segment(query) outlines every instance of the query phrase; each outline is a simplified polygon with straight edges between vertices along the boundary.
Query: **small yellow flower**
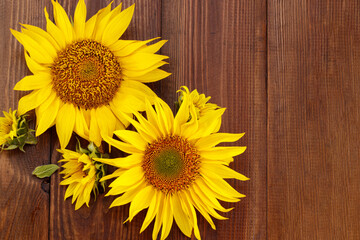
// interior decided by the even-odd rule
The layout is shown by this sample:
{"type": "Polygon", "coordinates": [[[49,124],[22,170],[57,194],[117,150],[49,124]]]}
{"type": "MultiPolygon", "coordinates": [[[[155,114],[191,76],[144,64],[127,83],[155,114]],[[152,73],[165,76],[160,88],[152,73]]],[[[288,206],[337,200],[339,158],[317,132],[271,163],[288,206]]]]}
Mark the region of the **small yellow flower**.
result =
{"type": "Polygon", "coordinates": [[[17,136],[17,123],[16,110],[14,111],[10,110],[12,109],[10,107],[9,112],[3,111],[4,117],[0,117],[0,145],[4,145],[9,140],[13,140],[13,138],[17,136]]]}
{"type": "Polygon", "coordinates": [[[37,142],[36,138],[32,135],[33,130],[29,128],[28,123],[25,115],[19,116],[17,114],[17,110],[12,111],[10,107],[9,112],[3,111],[4,117],[0,117],[0,145],[1,149],[6,150],[10,150],[18,148],[22,151],[24,151],[24,144],[36,144],[37,142]]]}
{"type": "Polygon", "coordinates": [[[180,106],[182,102],[185,95],[189,96],[189,99],[190,103],[194,104],[198,120],[201,116],[202,117],[210,112],[210,113],[215,110],[221,108],[217,105],[212,103],[207,102],[212,98],[210,96],[206,97],[205,94],[199,94],[197,90],[196,89],[191,92],[189,90],[186,86],[182,86],[179,91],[180,92],[179,101],[178,101],[180,106]]]}
{"type": "Polygon", "coordinates": [[[175,118],[168,105],[160,99],[155,99],[155,109],[150,103],[146,101],[146,119],[142,114],[134,113],[137,120],[127,118],[138,131],[120,130],[113,132],[121,141],[116,140],[109,137],[104,138],[109,144],[129,154],[127,157],[112,159],[96,159],[102,162],[118,168],[115,172],[101,179],[117,178],[109,185],[111,189],[106,195],[121,195],[114,200],[110,207],[118,206],[130,203],[129,216],[128,220],[131,221],[135,215],[144,209],[148,208],[146,216],[140,231],[141,232],[155,219],[152,238],[156,239],[161,227],[161,240],[165,239],[168,235],[174,220],[184,234],[190,237],[193,230],[196,238],[200,240],[200,234],[197,223],[196,209],[201,213],[215,230],[215,224],[210,216],[220,219],[227,219],[217,213],[217,211],[226,212],[231,210],[221,206],[218,200],[236,202],[246,195],[238,193],[223,178],[233,178],[244,181],[249,179],[226,166],[233,161],[233,157],[244,152],[247,147],[215,147],[222,142],[235,142],[244,134],[217,133],[215,129],[225,109],[219,109],[210,111],[201,118],[189,117],[196,115],[196,109],[189,94],[184,94],[180,108],[175,118]]]}
{"type": "Polygon", "coordinates": [[[157,95],[148,87],[144,83],[157,81],[171,75],[158,68],[165,64],[163,60],[169,57],[155,53],[167,42],[163,40],[151,45],[147,45],[158,38],[143,41],[127,40],[119,39],[124,33],[131,21],[134,11],[134,5],[122,11],[120,5],[111,10],[111,3],[86,21],[87,12],[84,0],[79,0],[75,10],[73,25],[62,6],[56,1],[52,0],[55,23],[50,20],[48,13],[45,8],[46,23],[47,21],[46,31],[32,25],[22,24],[21,32],[10,29],[12,33],[25,49],[25,60],[33,75],[27,76],[17,83],[14,90],[33,91],[20,99],[18,110],[20,115],[34,109],[37,117],[37,123],[36,136],[40,135],[52,126],[56,124],[56,129],[62,149],[66,147],[74,130],[80,136],[100,146],[103,135],[112,136],[114,129],[124,129],[130,124],[122,115],[132,116],[132,111],[144,111],[144,98],[153,98],[157,95]]]}
{"type": "MultiPolygon", "coordinates": [[[[59,150],[63,155],[63,159],[58,162],[66,162],[61,167],[65,169],[59,173],[63,175],[64,180],[60,182],[60,185],[68,185],[67,189],[65,193],[65,201],[68,197],[72,196],[72,203],[76,202],[75,206],[75,210],[79,209],[83,204],[89,205],[91,194],[93,191],[95,198],[98,193],[98,187],[99,181],[104,174],[105,176],[104,164],[94,161],[93,158],[97,157],[101,157],[101,155],[91,143],[89,146],[89,150],[82,149],[79,144],[77,152],[65,149],[59,150]]],[[[102,183],[102,187],[105,188],[104,183],[102,183]]]]}

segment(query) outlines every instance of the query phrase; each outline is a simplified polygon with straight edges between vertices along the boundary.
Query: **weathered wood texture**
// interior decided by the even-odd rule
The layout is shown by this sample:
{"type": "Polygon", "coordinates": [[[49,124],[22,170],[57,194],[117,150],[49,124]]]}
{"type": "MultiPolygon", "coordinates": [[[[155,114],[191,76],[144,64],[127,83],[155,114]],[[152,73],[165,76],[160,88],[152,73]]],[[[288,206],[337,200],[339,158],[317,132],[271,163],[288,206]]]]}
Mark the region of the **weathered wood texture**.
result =
{"type": "MultiPolygon", "coordinates": [[[[160,0],[123,1],[125,8],[135,2],[136,8],[133,20],[123,38],[144,40],[159,36],[170,41],[160,50],[164,54],[170,56],[169,65],[163,68],[173,73],[169,78],[150,85],[171,106],[176,100],[175,92],[182,84],[212,97],[211,101],[227,108],[223,118],[222,132],[246,132],[246,136],[237,143],[248,146],[248,150],[231,164],[233,168],[251,178],[249,182],[228,181],[239,191],[248,196],[238,203],[224,203],[224,207],[236,207],[224,215],[230,219],[225,221],[215,220],[216,231],[199,215],[199,227],[203,239],[360,239],[360,177],[359,142],[360,44],[360,19],[359,15],[360,5],[356,0],[341,1],[231,0],[224,1],[180,0],[176,1],[160,0]]],[[[63,201],[66,187],[58,186],[61,179],[57,173],[48,180],[40,180],[30,175],[31,171],[38,165],[57,162],[62,156],[55,150],[60,147],[53,127],[40,137],[37,147],[26,147],[26,155],[18,151],[0,153],[0,205],[0,239],[151,239],[153,223],[142,234],[138,233],[145,215],[143,210],[131,223],[121,224],[128,217],[129,205],[108,209],[114,198],[101,195],[87,207],[75,211],[70,199],[63,201]]],[[[17,107],[17,100],[26,93],[12,91],[16,82],[29,73],[24,60],[23,47],[11,36],[9,28],[20,29],[19,22],[45,27],[44,7],[52,11],[51,1],[4,0],[0,2],[0,45],[3,51],[0,57],[0,86],[1,110],[17,107]]],[[[109,0],[87,1],[89,17],[108,4],[109,0]]],[[[59,0],[69,15],[73,15],[77,1],[59,0]]],[[[187,239],[174,224],[168,239],[187,239]]],[[[75,148],[74,137],[68,148],[75,148]]],[[[118,5],[121,0],[116,0],[113,5],[118,5]]]]}
{"type": "Polygon", "coordinates": [[[360,141],[359,102],[360,86],[360,17],[360,1],[348,1],[279,1],[269,0],[268,5],[268,210],[268,239],[360,239],[360,141]]]}
{"type": "MultiPolygon", "coordinates": [[[[31,173],[36,166],[49,163],[50,147],[49,143],[50,133],[45,133],[38,139],[39,143],[36,147],[25,147],[26,155],[18,150],[10,152],[5,151],[0,153],[0,239],[48,239],[49,213],[49,184],[47,180],[41,180],[33,177],[31,173]]],[[[25,1],[13,1],[8,0],[0,2],[0,44],[1,48],[0,61],[0,87],[1,91],[0,96],[0,109],[8,111],[9,108],[16,109],[18,99],[25,94],[13,91],[14,84],[29,73],[25,62],[23,48],[10,33],[9,28],[20,30],[19,22],[38,25],[44,28],[44,19],[40,18],[43,13],[43,8],[39,8],[40,5],[45,6],[45,0],[32,4],[25,1]]]]}

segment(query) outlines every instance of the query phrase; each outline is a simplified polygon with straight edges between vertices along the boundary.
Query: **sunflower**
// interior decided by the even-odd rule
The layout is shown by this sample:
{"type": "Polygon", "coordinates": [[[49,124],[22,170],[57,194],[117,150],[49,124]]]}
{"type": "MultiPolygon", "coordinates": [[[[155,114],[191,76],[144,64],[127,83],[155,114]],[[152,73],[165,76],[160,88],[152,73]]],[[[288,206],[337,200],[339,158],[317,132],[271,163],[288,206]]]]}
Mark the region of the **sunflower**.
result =
{"type": "Polygon", "coordinates": [[[10,107],[9,112],[3,111],[4,117],[0,117],[0,145],[4,145],[9,140],[13,140],[15,136],[16,138],[17,136],[17,121],[16,112],[18,111],[12,111],[10,107]]]}
{"type": "MultiPolygon", "coordinates": [[[[90,142],[88,149],[81,148],[79,143],[78,143],[76,152],[70,150],[64,149],[58,151],[63,154],[63,159],[58,162],[66,162],[61,167],[65,169],[59,173],[63,175],[64,180],[60,182],[60,185],[68,185],[67,189],[65,193],[65,201],[68,197],[72,196],[72,203],[76,202],[75,206],[75,210],[79,209],[83,204],[89,205],[91,195],[92,191],[96,197],[99,191],[98,189],[99,181],[105,174],[104,164],[97,162],[93,158],[102,156],[94,145],[90,142]]],[[[100,183],[104,189],[105,187],[104,182],[100,183]]]]}
{"type": "Polygon", "coordinates": [[[32,135],[33,130],[29,128],[28,123],[25,115],[19,116],[17,114],[17,110],[12,111],[10,107],[9,112],[3,111],[4,117],[0,117],[0,148],[4,150],[10,150],[18,148],[22,151],[24,151],[24,144],[36,144],[37,142],[36,138],[32,135]]]}
{"type": "Polygon", "coordinates": [[[14,90],[33,91],[19,100],[18,114],[23,114],[30,110],[35,109],[37,120],[36,136],[39,135],[55,124],[62,149],[66,147],[74,130],[80,136],[100,146],[103,135],[112,136],[114,129],[125,129],[129,123],[123,116],[131,116],[133,111],[140,111],[144,109],[144,98],[155,98],[154,92],[143,83],[157,81],[166,77],[170,74],[158,68],[166,63],[167,56],[155,54],[166,41],[159,41],[151,45],[147,45],[158,38],[145,41],[125,40],[119,40],[131,21],[134,10],[134,5],[122,11],[121,4],[112,10],[110,4],[86,21],[86,6],[83,0],[79,0],[75,10],[73,26],[65,11],[59,3],[52,0],[55,23],[51,21],[45,7],[45,15],[47,23],[46,31],[32,25],[22,24],[21,32],[10,29],[12,33],[25,49],[25,60],[33,75],[27,76],[17,83],[14,90]]]}
{"type": "Polygon", "coordinates": [[[118,206],[130,203],[129,216],[127,220],[131,221],[135,215],[147,207],[147,213],[140,232],[147,228],[151,221],[156,217],[152,237],[156,239],[162,224],[161,239],[165,239],[169,233],[174,219],[179,228],[186,236],[190,237],[193,230],[196,238],[201,239],[197,223],[196,209],[201,213],[215,230],[215,226],[210,216],[220,219],[226,219],[215,211],[227,212],[231,210],[221,206],[218,200],[236,202],[246,195],[238,193],[223,178],[234,178],[244,181],[248,178],[227,167],[234,157],[244,152],[247,147],[215,147],[219,142],[234,142],[241,138],[244,134],[214,133],[218,121],[226,109],[215,110],[199,119],[188,117],[196,115],[196,110],[190,99],[189,95],[185,94],[180,108],[175,118],[168,105],[158,98],[154,102],[155,108],[147,100],[146,105],[146,118],[138,113],[134,113],[136,120],[125,116],[138,131],[120,130],[113,132],[121,141],[108,137],[104,137],[104,141],[130,155],[123,158],[109,159],[96,159],[102,162],[119,168],[113,173],[104,177],[99,181],[116,178],[109,186],[112,187],[106,195],[116,195],[123,194],[113,201],[110,207],[118,206]]]}
{"type": "Polygon", "coordinates": [[[189,90],[186,86],[182,86],[178,92],[180,92],[179,100],[178,101],[179,105],[181,105],[184,95],[188,95],[191,103],[194,104],[195,108],[197,115],[196,113],[198,120],[201,116],[202,117],[212,111],[221,108],[217,105],[212,103],[207,102],[212,98],[210,96],[206,97],[205,94],[199,94],[197,90],[196,89],[191,92],[189,90]]]}

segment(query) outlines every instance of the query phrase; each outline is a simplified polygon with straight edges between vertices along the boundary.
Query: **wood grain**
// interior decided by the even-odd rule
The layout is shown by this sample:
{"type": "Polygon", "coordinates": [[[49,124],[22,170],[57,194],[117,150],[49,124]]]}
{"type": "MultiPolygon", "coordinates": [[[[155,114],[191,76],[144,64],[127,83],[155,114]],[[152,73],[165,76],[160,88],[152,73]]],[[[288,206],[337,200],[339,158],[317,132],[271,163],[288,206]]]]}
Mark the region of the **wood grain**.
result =
{"type": "MultiPolygon", "coordinates": [[[[0,153],[0,239],[48,239],[49,209],[49,184],[47,179],[41,180],[34,177],[30,174],[36,166],[49,163],[49,145],[50,133],[45,133],[38,139],[40,144],[36,146],[25,146],[26,153],[16,150],[10,152],[4,151],[0,153]]],[[[44,22],[38,20],[38,16],[42,14],[42,10],[35,6],[22,1],[1,1],[0,6],[0,44],[1,48],[0,63],[0,73],[1,77],[0,84],[1,94],[0,109],[7,111],[10,106],[13,110],[17,108],[18,99],[27,93],[13,91],[14,84],[29,73],[24,58],[23,48],[11,34],[9,28],[20,30],[19,22],[25,22],[31,24],[37,24],[43,26],[44,22]]],[[[37,1],[42,5],[46,1],[37,1]]]]}
{"type": "Polygon", "coordinates": [[[359,98],[360,88],[360,47],[359,43],[360,23],[359,15],[360,1],[277,1],[269,0],[268,8],[268,134],[268,239],[360,239],[360,169],[359,142],[360,128],[359,98]]]}
{"type": "MultiPolygon", "coordinates": [[[[226,221],[215,220],[217,231],[213,230],[207,222],[201,216],[199,226],[201,235],[205,239],[266,239],[266,85],[266,1],[199,1],[163,1],[162,33],[164,39],[169,39],[169,43],[163,48],[163,53],[170,56],[170,64],[168,68],[172,74],[168,81],[162,81],[162,87],[161,96],[170,104],[177,100],[173,93],[183,85],[212,97],[210,101],[227,108],[223,118],[223,125],[221,131],[235,133],[246,132],[245,137],[236,144],[249,146],[246,153],[236,158],[231,167],[251,178],[250,182],[229,181],[238,191],[248,195],[241,202],[234,204],[224,203],[225,207],[235,207],[235,209],[224,215],[230,219],[226,221]]],[[[178,235],[177,231],[173,228],[169,239],[173,239],[178,235]]]]}

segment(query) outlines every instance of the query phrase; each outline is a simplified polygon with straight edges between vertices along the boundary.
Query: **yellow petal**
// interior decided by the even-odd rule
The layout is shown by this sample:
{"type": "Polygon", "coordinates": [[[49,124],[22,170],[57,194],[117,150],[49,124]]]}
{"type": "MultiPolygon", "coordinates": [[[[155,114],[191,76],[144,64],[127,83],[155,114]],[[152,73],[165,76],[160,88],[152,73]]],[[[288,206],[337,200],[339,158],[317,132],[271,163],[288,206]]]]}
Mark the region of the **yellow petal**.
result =
{"type": "Polygon", "coordinates": [[[221,116],[222,116],[226,109],[224,108],[220,108],[222,109],[215,110],[203,116],[199,119],[199,127],[197,133],[195,134],[190,138],[189,137],[190,140],[207,136],[215,132],[219,129],[217,129],[219,125],[219,120],[221,120],[221,116]]]}
{"type": "Polygon", "coordinates": [[[49,41],[53,46],[56,50],[61,50],[60,46],[59,45],[56,41],[52,36],[51,34],[38,27],[31,25],[25,24],[21,24],[22,26],[31,31],[41,36],[49,41]]]}
{"type": "Polygon", "coordinates": [[[162,228],[161,237],[160,239],[163,240],[168,236],[172,226],[173,220],[173,214],[172,207],[173,209],[172,203],[170,199],[170,195],[166,195],[165,198],[163,209],[163,221],[162,219],[163,224],[162,228]]]}
{"type": "Polygon", "coordinates": [[[119,43],[117,42],[124,41],[130,41],[128,40],[119,40],[110,46],[109,47],[116,57],[124,57],[129,55],[140,49],[145,46],[146,46],[146,44],[158,38],[154,38],[144,41],[139,41],[123,42],[119,43]]]}
{"type": "Polygon", "coordinates": [[[137,153],[144,153],[133,146],[129,144],[119,141],[116,140],[107,136],[104,136],[103,138],[106,142],[112,146],[113,146],[122,151],[130,154],[137,153]]]}
{"type": "Polygon", "coordinates": [[[141,76],[136,77],[132,78],[130,78],[126,76],[124,76],[125,81],[126,79],[131,80],[135,80],[146,83],[151,82],[155,82],[159,80],[163,79],[172,74],[160,69],[155,69],[141,76]]]}
{"type": "Polygon", "coordinates": [[[131,168],[142,163],[143,157],[143,155],[141,154],[134,154],[121,158],[114,158],[110,159],[100,158],[94,158],[94,160],[110,165],[120,168],[127,169],[131,168]]]}
{"type": "Polygon", "coordinates": [[[201,156],[203,157],[203,158],[216,160],[221,159],[233,157],[242,154],[246,149],[246,147],[241,147],[235,146],[237,147],[214,147],[207,150],[205,150],[199,151],[201,156]]]}
{"type": "Polygon", "coordinates": [[[115,129],[116,119],[114,115],[110,109],[106,106],[103,106],[96,109],[96,116],[101,135],[111,136],[112,136],[115,129]]]}
{"type": "Polygon", "coordinates": [[[143,52],[151,53],[155,53],[168,41],[166,40],[162,40],[154,44],[147,46],[144,47],[140,50],[143,52]]]}
{"type": "Polygon", "coordinates": [[[33,74],[36,74],[45,71],[47,72],[48,70],[49,69],[41,65],[34,60],[30,57],[28,52],[27,51],[23,51],[26,53],[24,53],[26,62],[29,69],[33,74]]]}
{"type": "Polygon", "coordinates": [[[163,60],[168,58],[168,56],[161,55],[142,52],[137,52],[135,53],[130,55],[122,58],[119,58],[120,64],[123,68],[128,70],[139,71],[144,70],[149,68],[155,64],[160,62],[163,60]]]}
{"type": "Polygon", "coordinates": [[[164,61],[160,61],[155,63],[151,66],[148,68],[141,70],[134,70],[122,69],[122,74],[127,77],[136,80],[137,77],[142,76],[166,64],[168,64],[168,63],[164,61]]]}
{"type": "Polygon", "coordinates": [[[111,2],[107,7],[99,11],[98,14],[96,21],[95,28],[93,33],[93,37],[95,41],[100,42],[102,42],[102,39],[103,33],[106,27],[109,23],[109,21],[112,15],[111,11],[110,13],[111,7],[111,2]]]}
{"type": "MultiPolygon", "coordinates": [[[[47,107],[41,115],[42,115],[39,121],[36,131],[36,136],[38,136],[40,135],[53,125],[56,119],[56,117],[58,113],[61,101],[60,103],[60,101],[56,96],[54,100],[55,101],[52,101],[50,106],[47,107]]],[[[38,118],[39,118],[38,114],[37,117],[38,118]]]]}
{"type": "Polygon", "coordinates": [[[96,116],[96,111],[95,109],[91,109],[90,114],[91,115],[90,122],[89,136],[89,140],[95,143],[96,146],[100,146],[101,144],[102,139],[100,133],[100,131],[98,123],[96,116]]]}
{"type": "Polygon", "coordinates": [[[182,232],[185,235],[190,238],[191,236],[192,228],[189,217],[188,217],[182,209],[181,203],[177,194],[173,194],[171,199],[172,201],[174,217],[175,221],[182,232]]]}
{"type": "Polygon", "coordinates": [[[189,102],[188,95],[184,95],[183,101],[174,119],[174,123],[173,132],[175,135],[180,135],[181,133],[181,126],[187,122],[189,118],[189,102]]]}
{"type": "Polygon", "coordinates": [[[123,205],[128,203],[131,202],[136,195],[139,191],[139,189],[143,188],[143,184],[142,184],[137,188],[133,188],[135,189],[126,192],[121,196],[115,199],[110,206],[110,208],[113,207],[123,205]]]}
{"type": "Polygon", "coordinates": [[[144,152],[147,146],[147,142],[145,142],[143,138],[136,132],[128,130],[118,130],[113,133],[123,141],[128,143],[132,145],[138,149],[144,152]]]}
{"type": "Polygon", "coordinates": [[[45,101],[49,96],[52,91],[51,86],[49,85],[46,87],[42,88],[38,90],[35,90],[29,94],[23,97],[19,100],[18,107],[18,114],[19,116],[24,114],[30,110],[31,110],[37,107],[45,101]]]}
{"type": "Polygon", "coordinates": [[[190,190],[187,194],[189,199],[191,199],[192,203],[194,204],[196,208],[203,216],[214,230],[216,230],[216,227],[213,221],[208,213],[208,212],[204,206],[201,200],[194,192],[190,190]]]}
{"type": "Polygon", "coordinates": [[[39,63],[45,64],[49,64],[53,63],[53,59],[51,55],[47,54],[45,49],[37,42],[30,37],[25,34],[19,32],[12,29],[10,29],[11,32],[14,36],[24,47],[26,51],[28,51],[31,57],[32,58],[39,63]]]}
{"type": "Polygon", "coordinates": [[[89,139],[89,127],[87,123],[85,118],[84,113],[85,110],[77,108],[75,108],[76,114],[76,118],[74,130],[79,136],[85,139],[89,139]]]}
{"type": "Polygon", "coordinates": [[[245,133],[238,134],[226,133],[215,133],[208,136],[201,138],[197,141],[195,145],[197,149],[202,150],[213,147],[222,142],[234,142],[238,140],[242,137],[243,137],[245,133]]]}
{"type": "Polygon", "coordinates": [[[74,28],[76,36],[76,39],[80,39],[79,40],[84,38],[85,26],[87,11],[86,6],[84,0],[79,0],[79,1],[76,7],[74,15],[74,28]]]}
{"type": "Polygon", "coordinates": [[[64,49],[66,46],[66,42],[64,34],[49,18],[49,15],[45,7],[44,11],[46,19],[47,24],[46,29],[47,27],[47,31],[57,43],[59,45],[60,49],[64,49]]]}
{"type": "Polygon", "coordinates": [[[158,211],[159,205],[161,204],[159,200],[158,202],[159,195],[163,193],[160,193],[156,190],[154,190],[154,194],[151,201],[148,209],[147,212],[146,216],[143,222],[142,226],[140,230],[140,234],[141,233],[144,231],[154,218],[156,214],[158,211]]]}
{"type": "Polygon", "coordinates": [[[246,196],[244,195],[239,193],[224,180],[222,178],[218,178],[214,179],[214,176],[209,177],[210,174],[206,173],[202,173],[203,177],[203,178],[205,181],[213,190],[222,195],[231,198],[241,198],[246,196]]]}
{"type": "Polygon", "coordinates": [[[72,25],[65,11],[61,5],[53,0],[52,0],[54,15],[55,23],[64,34],[65,39],[68,44],[70,44],[73,42],[74,36],[74,30],[72,25]]]}
{"type": "MultiPolygon", "coordinates": [[[[22,28],[22,32],[31,38],[35,41],[40,45],[41,45],[45,52],[53,58],[51,59],[55,59],[57,56],[57,49],[56,48],[48,39],[41,35],[37,34],[37,33],[27,29],[22,28]]],[[[56,45],[57,47],[57,44],[56,45]]]]}
{"type": "Polygon", "coordinates": [[[140,166],[138,166],[130,169],[124,172],[121,176],[114,180],[111,184],[111,186],[119,186],[117,185],[124,186],[129,186],[134,184],[138,182],[142,179],[144,175],[144,171],[142,167],[140,166]]]}
{"type": "Polygon", "coordinates": [[[85,28],[84,37],[86,39],[91,39],[94,31],[95,26],[97,19],[97,15],[93,15],[85,24],[85,28]]]}
{"type": "Polygon", "coordinates": [[[129,221],[131,221],[135,215],[145,208],[149,207],[154,195],[154,190],[153,186],[150,185],[140,190],[136,196],[133,199],[130,206],[129,211],[129,221]]]}
{"type": "Polygon", "coordinates": [[[45,72],[43,72],[33,75],[26,76],[22,79],[15,85],[14,90],[18,90],[25,91],[33,90],[43,88],[52,83],[51,76],[50,74],[45,72]]]}
{"type": "Polygon", "coordinates": [[[109,46],[116,42],[122,35],[125,31],[130,23],[131,20],[133,15],[135,4],[133,4],[133,5],[123,11],[112,19],[106,26],[102,36],[102,41],[101,41],[104,45],[109,46]]]}
{"type": "Polygon", "coordinates": [[[152,236],[153,240],[156,240],[157,238],[158,233],[160,229],[161,225],[163,221],[164,202],[165,197],[164,194],[158,194],[159,198],[159,205],[158,210],[156,216],[155,222],[154,224],[152,236]]]}
{"type": "Polygon", "coordinates": [[[190,202],[191,199],[187,196],[186,192],[179,192],[180,201],[182,204],[184,211],[187,212],[188,215],[191,221],[194,228],[194,234],[197,239],[201,239],[199,229],[197,223],[197,217],[194,208],[190,202]]]}
{"type": "Polygon", "coordinates": [[[56,120],[56,128],[57,134],[59,138],[61,148],[65,148],[67,145],[72,135],[73,129],[74,129],[75,119],[75,109],[73,105],[71,104],[64,104],[59,110],[56,120]]]}
{"type": "Polygon", "coordinates": [[[216,175],[222,178],[234,178],[243,181],[249,180],[249,178],[223,165],[219,164],[202,164],[201,171],[205,171],[216,175]]]}

